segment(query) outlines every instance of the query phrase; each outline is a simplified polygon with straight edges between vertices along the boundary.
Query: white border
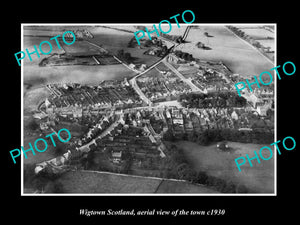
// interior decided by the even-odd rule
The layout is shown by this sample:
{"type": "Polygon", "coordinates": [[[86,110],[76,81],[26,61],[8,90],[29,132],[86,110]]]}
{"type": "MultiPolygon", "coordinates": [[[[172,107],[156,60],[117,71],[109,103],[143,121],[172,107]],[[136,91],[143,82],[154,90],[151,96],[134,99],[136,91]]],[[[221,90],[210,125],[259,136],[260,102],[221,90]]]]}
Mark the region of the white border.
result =
{"type": "MultiPolygon", "coordinates": [[[[24,177],[23,163],[24,157],[21,157],[21,196],[277,196],[277,154],[274,154],[274,193],[233,194],[233,193],[226,194],[222,193],[223,194],[214,193],[210,194],[200,193],[191,193],[187,194],[181,193],[176,194],[162,193],[152,194],[154,193],[147,193],[143,194],[139,193],[99,193],[87,194],[89,193],[53,194],[42,194],[24,193],[23,179],[24,177]]],[[[85,26],[105,26],[109,25],[122,26],[131,25],[139,25],[154,26],[150,23],[86,23],[25,23],[21,23],[21,49],[24,49],[23,37],[23,27],[26,26],[85,26]]],[[[231,25],[235,26],[248,25],[252,25],[256,26],[261,25],[271,25],[275,27],[274,32],[274,40],[275,44],[274,51],[275,52],[274,65],[275,67],[277,64],[277,23],[210,23],[202,23],[204,24],[197,23],[193,23],[190,25],[209,26],[222,26],[231,25]]],[[[23,140],[24,132],[23,109],[23,83],[24,81],[23,76],[24,70],[23,68],[24,64],[21,60],[21,144],[23,147],[24,139],[23,140]]],[[[274,97],[275,103],[275,110],[274,143],[277,139],[277,75],[274,83],[275,91],[274,97]]],[[[270,60],[250,44],[241,38],[237,36],[237,37],[245,42],[252,47],[262,55],[270,61],[270,60]]],[[[189,24],[181,24],[180,22],[180,26],[186,26],[189,24]]],[[[112,173],[118,175],[126,175],[124,174],[120,174],[112,173]]],[[[175,23],[171,23],[172,25],[176,25],[175,23]]],[[[274,153],[276,150],[274,145],[274,153]]],[[[162,179],[160,178],[153,178],[156,179],[162,179]]],[[[135,176],[134,174],[129,176],[135,176]]],[[[150,177],[144,177],[147,178],[152,178],[150,177]]]]}

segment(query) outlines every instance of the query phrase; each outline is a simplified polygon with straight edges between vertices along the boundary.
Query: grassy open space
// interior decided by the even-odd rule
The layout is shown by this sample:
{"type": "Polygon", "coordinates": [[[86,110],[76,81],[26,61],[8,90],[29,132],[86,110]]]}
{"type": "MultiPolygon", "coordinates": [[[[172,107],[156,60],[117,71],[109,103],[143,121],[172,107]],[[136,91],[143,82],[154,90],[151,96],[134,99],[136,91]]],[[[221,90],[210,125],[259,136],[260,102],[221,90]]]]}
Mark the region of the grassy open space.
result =
{"type": "MultiPolygon", "coordinates": [[[[126,77],[130,77],[136,73],[133,72],[122,65],[88,66],[77,65],[73,66],[55,66],[39,67],[39,62],[44,58],[49,57],[49,55],[40,54],[40,58],[35,54],[33,53],[31,62],[27,56],[23,61],[24,65],[24,84],[33,85],[32,87],[53,83],[66,82],[89,84],[97,84],[100,80],[123,79],[126,77]]],[[[98,28],[88,28],[94,35],[95,39],[89,39],[89,41],[101,46],[109,48],[106,50],[113,51],[119,49],[120,46],[127,45],[127,41],[132,37],[129,33],[117,31],[118,35],[115,36],[112,29],[107,29],[107,33],[103,33],[103,28],[96,27],[98,28]],[[126,38],[121,35],[127,34],[126,38]],[[120,45],[117,44],[118,40],[120,41],[120,45]],[[106,46],[102,46],[105,41],[106,46]]],[[[32,35],[36,34],[42,36],[24,36],[23,43],[24,52],[27,47],[30,52],[34,51],[34,45],[38,47],[41,42],[44,41],[49,40],[50,37],[58,34],[62,34],[64,30],[78,29],[82,27],[66,26],[57,26],[53,27],[49,26],[44,26],[37,28],[36,26],[30,33],[27,28],[26,34],[28,32],[32,35]]],[[[51,54],[56,53],[60,54],[65,52],[63,50],[58,48],[53,39],[51,42],[53,48],[51,54]]],[[[82,48],[75,42],[73,47],[73,45],[68,46],[69,51],[82,51],[82,48]]],[[[43,48],[44,53],[48,51],[49,46],[45,44],[43,48]]],[[[90,50],[96,51],[96,47],[90,46],[90,50]]]]}
{"type": "MultiPolygon", "coordinates": [[[[255,39],[259,39],[263,38],[272,37],[274,36],[274,32],[273,34],[271,31],[263,29],[264,28],[251,29],[244,27],[246,28],[242,28],[240,29],[248,35],[254,38],[255,39]]],[[[274,40],[273,41],[274,43],[274,40]]]]}
{"type": "Polygon", "coordinates": [[[91,42],[100,45],[111,53],[117,56],[117,52],[122,49],[126,52],[130,53],[132,57],[135,57],[134,64],[145,64],[149,66],[159,60],[159,57],[142,54],[149,48],[143,47],[139,47],[137,46],[133,48],[127,47],[130,40],[135,37],[133,33],[126,32],[121,30],[111,29],[111,28],[123,29],[127,29],[131,26],[126,26],[108,25],[112,28],[101,27],[96,27],[90,30],[94,34],[94,38],[89,41],[91,42]]]}
{"type": "Polygon", "coordinates": [[[263,40],[259,40],[260,43],[265,47],[270,47],[270,50],[273,51],[275,50],[274,40],[265,39],[263,40]]]}
{"type": "Polygon", "coordinates": [[[155,179],[147,177],[141,177],[127,176],[102,172],[99,173],[90,171],[69,171],[62,175],[57,181],[63,183],[63,189],[65,193],[70,193],[74,194],[79,193],[127,193],[131,194],[146,193],[211,193],[217,193],[217,192],[204,186],[200,185],[196,185],[190,184],[186,182],[169,180],[155,179]]]}
{"type": "Polygon", "coordinates": [[[182,182],[170,180],[164,180],[160,185],[156,193],[177,193],[196,194],[207,194],[220,193],[216,191],[203,185],[199,185],[193,184],[186,182],[182,182]]]}
{"type": "MultiPolygon", "coordinates": [[[[56,144],[56,147],[54,147],[50,138],[45,138],[46,135],[53,133],[50,129],[49,131],[45,131],[44,134],[40,135],[39,133],[35,132],[30,134],[24,135],[24,142],[23,146],[25,150],[26,150],[30,148],[29,144],[30,142],[35,152],[34,156],[31,150],[26,153],[27,155],[27,159],[25,159],[25,157],[22,152],[22,157],[24,157],[24,164],[35,164],[52,159],[67,152],[66,143],[64,143],[60,142],[58,138],[56,136],[52,136],[56,144]],[[48,146],[46,150],[43,152],[37,152],[34,146],[35,141],[39,138],[42,138],[47,141],[48,146]]],[[[42,150],[46,147],[45,146],[43,141],[38,141],[37,144],[38,149],[42,150]]],[[[26,129],[25,127],[24,133],[26,133],[26,129]]]]}
{"type": "Polygon", "coordinates": [[[24,96],[23,101],[24,111],[27,112],[36,111],[39,104],[47,98],[50,94],[50,93],[45,86],[43,86],[41,87],[36,88],[32,88],[25,90],[24,88],[24,96]]]}
{"type": "MultiPolygon", "coordinates": [[[[235,158],[248,154],[250,158],[254,156],[254,149],[257,153],[261,147],[266,146],[259,144],[247,144],[235,142],[228,142],[229,147],[231,147],[231,151],[229,153],[218,150],[215,144],[207,146],[203,146],[187,141],[181,141],[176,143],[178,147],[182,148],[187,159],[196,171],[203,171],[212,176],[218,177],[226,180],[230,180],[236,184],[242,184],[244,185],[255,193],[274,193],[274,157],[267,161],[262,160],[259,165],[256,160],[252,160],[253,167],[250,167],[248,162],[241,166],[241,172],[239,172],[235,162],[235,158]]],[[[268,158],[269,152],[263,152],[263,157],[268,158]]]]}
{"type": "Polygon", "coordinates": [[[109,80],[122,79],[130,77],[135,74],[135,73],[124,66],[120,64],[116,65],[94,66],[82,66],[78,65],[70,66],[59,66],[49,67],[27,66],[24,67],[24,82],[29,83],[33,80],[39,79],[40,83],[35,82],[35,85],[43,85],[51,83],[77,83],[93,85],[97,85],[100,81],[105,80],[109,80]]]}
{"type": "Polygon", "coordinates": [[[58,180],[64,185],[64,189],[66,193],[152,193],[159,184],[161,180],[155,179],[140,178],[128,176],[123,176],[111,174],[92,172],[87,172],[77,171],[75,172],[71,171],[62,175],[58,180]]]}
{"type": "Polygon", "coordinates": [[[222,26],[205,26],[201,25],[196,29],[191,29],[186,39],[187,43],[180,46],[176,49],[191,53],[194,57],[202,60],[221,61],[225,63],[232,71],[233,73],[237,73],[243,76],[248,76],[259,75],[262,71],[267,71],[275,66],[268,61],[265,57],[260,54],[253,48],[242,40],[237,37],[230,31],[226,27],[222,26]],[[212,48],[212,50],[205,50],[197,48],[195,45],[199,41],[212,48]],[[213,37],[207,37],[203,34],[206,32],[213,37]]]}

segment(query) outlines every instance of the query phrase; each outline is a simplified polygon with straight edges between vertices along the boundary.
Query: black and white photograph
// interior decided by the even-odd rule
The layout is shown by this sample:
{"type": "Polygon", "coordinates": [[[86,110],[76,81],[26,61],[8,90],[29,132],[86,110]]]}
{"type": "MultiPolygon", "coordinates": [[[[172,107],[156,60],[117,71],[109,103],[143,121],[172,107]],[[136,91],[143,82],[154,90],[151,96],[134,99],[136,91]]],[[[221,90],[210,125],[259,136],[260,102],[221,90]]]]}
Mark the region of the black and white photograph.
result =
{"type": "Polygon", "coordinates": [[[64,194],[149,194],[153,195],[176,194],[216,195],[225,194],[275,194],[275,167],[273,151],[261,151],[261,159],[246,160],[246,154],[254,158],[254,151],[274,142],[275,110],[273,71],[271,78],[265,73],[256,84],[253,75],[275,68],[276,52],[276,24],[172,24],[158,26],[147,24],[89,24],[85,25],[39,24],[22,24],[23,47],[28,54],[21,61],[23,68],[23,145],[26,150],[32,144],[34,150],[23,155],[23,193],[31,195],[64,194]],[[245,84],[248,78],[248,87],[235,87],[236,83],[245,84]],[[39,57],[32,46],[39,46],[39,57]],[[69,141],[61,142],[58,133],[62,135],[61,139],[69,141]],[[70,133],[60,131],[66,128],[70,133]]]}

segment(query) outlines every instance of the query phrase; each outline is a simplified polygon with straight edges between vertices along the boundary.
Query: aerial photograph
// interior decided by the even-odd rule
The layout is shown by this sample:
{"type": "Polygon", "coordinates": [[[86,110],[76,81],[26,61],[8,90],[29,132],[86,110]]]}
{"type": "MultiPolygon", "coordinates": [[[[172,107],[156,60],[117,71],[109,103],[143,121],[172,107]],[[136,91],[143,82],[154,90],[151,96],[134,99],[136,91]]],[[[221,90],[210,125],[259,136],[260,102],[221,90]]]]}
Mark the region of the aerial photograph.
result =
{"type": "MultiPolygon", "coordinates": [[[[274,142],[275,124],[275,83],[259,87],[252,85],[253,91],[245,88],[240,97],[234,84],[247,79],[253,82],[256,76],[275,67],[276,53],[276,24],[180,24],[180,29],[174,24],[170,33],[154,32],[152,24],[22,24],[22,49],[31,52],[31,58],[27,56],[22,60],[22,114],[23,146],[27,150],[30,142],[34,146],[36,139],[45,138],[48,147],[46,151],[35,151],[35,155],[29,152],[22,160],[22,195],[212,195],[275,194],[276,176],[276,159],[247,162],[238,169],[235,159],[244,155],[254,156],[253,152],[274,142]],[[57,136],[45,137],[53,132],[57,134],[62,128],[70,131],[71,137],[69,141],[63,143],[57,136]],[[137,42],[136,31],[144,31],[146,35],[137,42]],[[149,40],[146,28],[153,31],[149,40]],[[65,31],[71,31],[75,36],[68,34],[63,38],[65,31]],[[35,45],[41,54],[33,54],[35,45]],[[43,41],[42,49],[46,54],[41,53],[39,47],[43,41]],[[45,41],[51,42],[52,46],[47,45],[45,41]]],[[[39,142],[36,147],[44,149],[43,143],[39,142]]]]}

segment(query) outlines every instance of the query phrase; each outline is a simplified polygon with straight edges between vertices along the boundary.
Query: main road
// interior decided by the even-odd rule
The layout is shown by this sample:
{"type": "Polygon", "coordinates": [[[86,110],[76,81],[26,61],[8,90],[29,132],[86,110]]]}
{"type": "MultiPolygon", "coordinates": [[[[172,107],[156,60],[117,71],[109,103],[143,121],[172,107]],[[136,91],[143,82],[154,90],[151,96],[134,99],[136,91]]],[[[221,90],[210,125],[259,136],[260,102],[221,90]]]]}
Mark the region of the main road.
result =
{"type": "MultiPolygon", "coordinates": [[[[173,41],[169,41],[174,44],[168,49],[166,54],[160,59],[156,62],[143,71],[141,72],[135,69],[130,67],[120,59],[117,56],[113,55],[114,58],[123,65],[134,72],[138,74],[129,80],[129,82],[134,89],[138,94],[143,101],[148,105],[151,106],[152,104],[151,100],[145,96],[145,95],[141,90],[137,84],[136,79],[149,71],[162,62],[172,70],[176,75],[190,86],[193,91],[201,91],[198,87],[194,85],[191,81],[187,79],[178,71],[170,64],[166,61],[166,59],[169,55],[173,48],[178,46],[182,44],[182,42],[180,43],[174,43],[173,41]]],[[[190,28],[188,25],[183,36],[183,41],[185,40],[189,32],[190,28]]],[[[94,43],[87,41],[88,42],[93,45],[97,47],[103,51],[108,52],[107,50],[94,43]]],[[[165,38],[161,37],[159,37],[163,39],[165,38]]]]}
{"type": "MultiPolygon", "coordinates": [[[[176,43],[172,41],[169,41],[174,44],[168,49],[166,54],[163,57],[153,64],[148,68],[142,72],[137,74],[137,75],[130,79],[129,81],[132,86],[139,95],[142,100],[148,105],[151,106],[152,104],[151,100],[145,96],[145,95],[141,90],[137,84],[136,79],[149,71],[162,62],[169,68],[181,79],[185,82],[191,87],[192,91],[203,92],[189,80],[187,79],[178,71],[170,64],[166,61],[166,60],[173,48],[174,48],[182,44],[182,42],[180,43],[176,43]]],[[[185,40],[190,30],[190,28],[188,25],[183,36],[183,41],[185,40]]],[[[128,68],[128,66],[119,59],[117,60],[119,61],[128,68]]],[[[166,38],[160,37],[158,37],[164,39],[166,38]]],[[[136,70],[133,71],[136,72],[136,70]]]]}
{"type": "MultiPolygon", "coordinates": [[[[139,95],[140,97],[146,104],[151,105],[152,105],[152,103],[150,99],[146,97],[144,93],[141,90],[137,84],[136,79],[146,73],[152,69],[164,60],[168,55],[168,52],[166,55],[153,64],[145,70],[135,76],[129,80],[130,83],[135,90],[139,95]]],[[[169,52],[174,46],[173,46],[167,51],[169,52]]]]}

